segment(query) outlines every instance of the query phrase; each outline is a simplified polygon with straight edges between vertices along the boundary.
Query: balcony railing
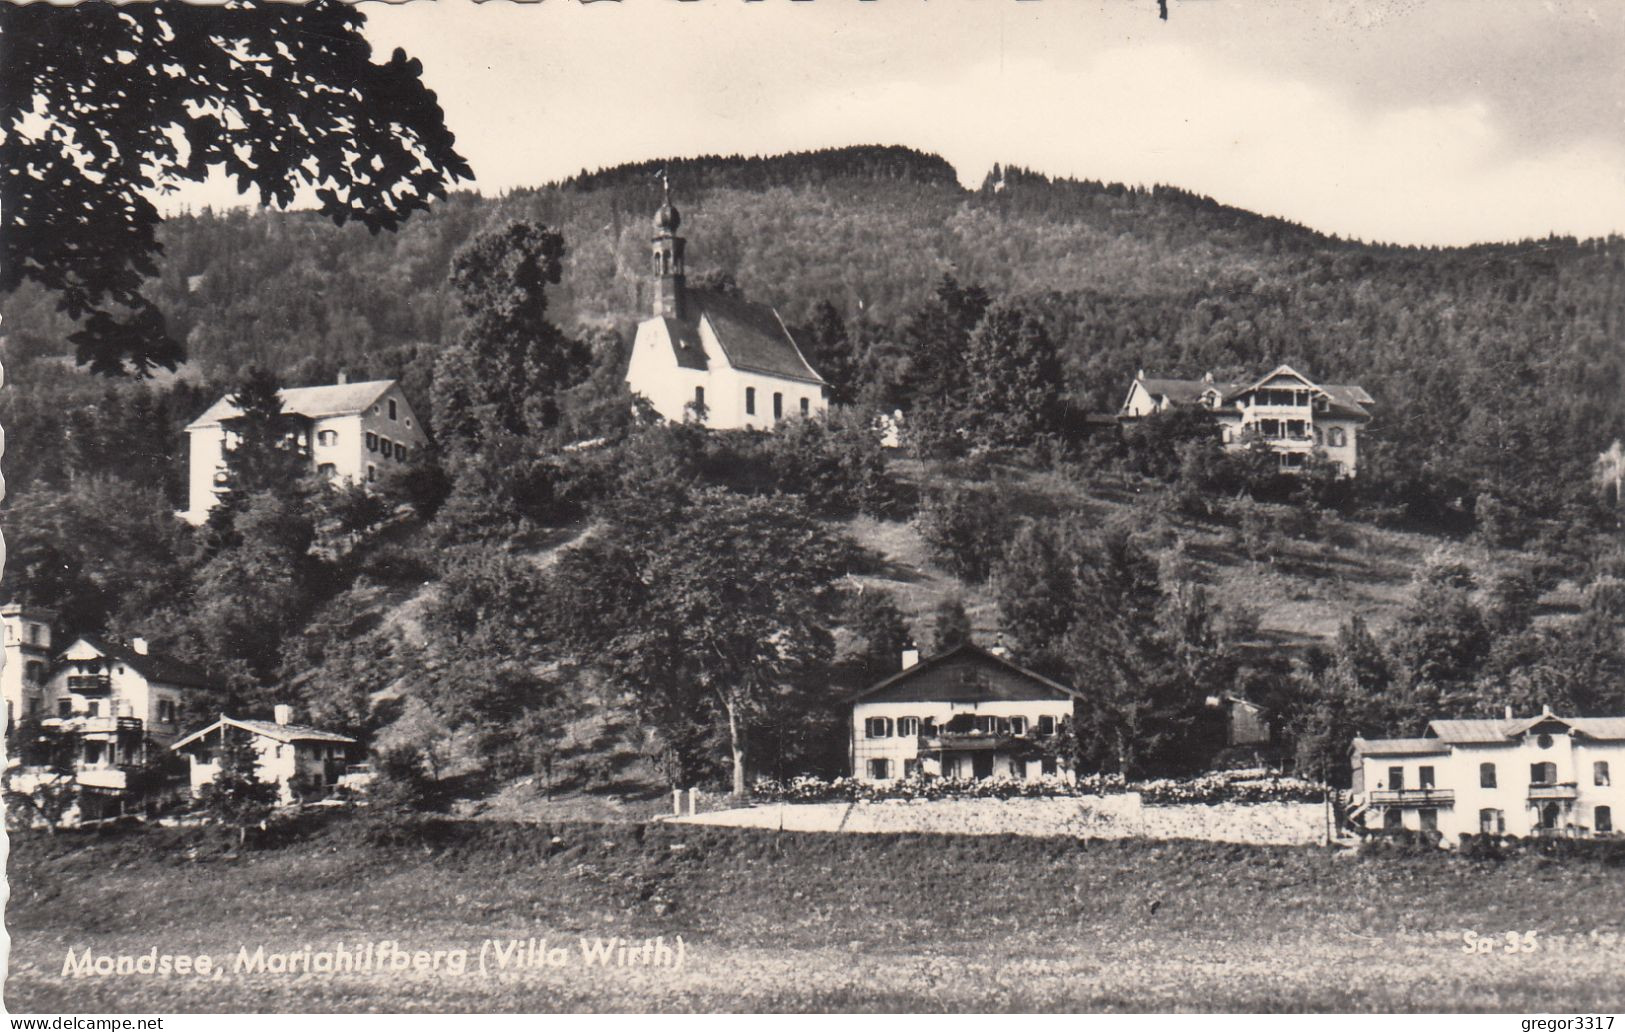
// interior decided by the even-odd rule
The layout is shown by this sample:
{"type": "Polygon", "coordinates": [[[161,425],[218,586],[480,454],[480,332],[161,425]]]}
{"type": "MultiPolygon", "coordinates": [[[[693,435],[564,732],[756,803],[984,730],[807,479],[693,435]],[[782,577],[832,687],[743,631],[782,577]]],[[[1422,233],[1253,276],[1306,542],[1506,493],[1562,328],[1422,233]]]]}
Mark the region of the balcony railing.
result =
{"type": "Polygon", "coordinates": [[[1534,784],[1529,785],[1528,797],[1530,801],[1543,800],[1574,800],[1577,796],[1577,782],[1568,783],[1534,784]]]}
{"type": "Polygon", "coordinates": [[[1369,793],[1370,804],[1430,806],[1452,805],[1454,801],[1454,793],[1452,789],[1430,788],[1415,788],[1411,789],[1396,789],[1374,790],[1369,793]]]}
{"type": "Polygon", "coordinates": [[[87,675],[71,676],[67,679],[69,691],[78,694],[106,694],[112,690],[111,675],[87,675]]]}

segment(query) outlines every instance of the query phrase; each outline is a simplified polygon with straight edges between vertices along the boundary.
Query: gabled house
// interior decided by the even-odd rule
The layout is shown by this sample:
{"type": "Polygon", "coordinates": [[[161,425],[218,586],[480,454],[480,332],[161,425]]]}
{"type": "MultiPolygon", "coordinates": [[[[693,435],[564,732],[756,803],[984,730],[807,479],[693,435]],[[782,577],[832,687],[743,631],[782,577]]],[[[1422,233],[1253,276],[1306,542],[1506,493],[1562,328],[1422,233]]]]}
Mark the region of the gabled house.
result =
{"type": "Polygon", "coordinates": [[[685,271],[685,239],[676,234],[682,218],[668,196],[654,218],[653,269],[655,280],[653,315],[638,325],[627,370],[628,389],[646,399],[660,415],[671,421],[697,420],[715,429],[771,428],[785,418],[816,415],[827,410],[827,384],[808,362],[775,309],[717,291],[688,288],[685,271]]]}
{"type": "Polygon", "coordinates": [[[138,637],[127,643],[102,635],[81,635],[60,654],[45,686],[42,726],[77,736],[75,774],[80,786],[117,792],[127,787],[126,768],[146,762],[154,748],[165,748],[179,734],[182,704],[188,691],[218,686],[207,673],[185,662],[152,652],[144,639],[138,637]]]}
{"type": "Polygon", "coordinates": [[[1252,437],[1260,438],[1278,455],[1282,471],[1301,469],[1311,453],[1319,452],[1345,476],[1354,476],[1358,468],[1358,440],[1369,420],[1374,399],[1358,385],[1319,384],[1284,364],[1264,376],[1252,381],[1220,382],[1209,376],[1196,380],[1150,377],[1142,369],[1133,381],[1118,418],[1131,421],[1182,407],[1198,407],[1211,413],[1220,426],[1221,439],[1228,448],[1242,447],[1252,437]]]}
{"type": "Polygon", "coordinates": [[[1073,717],[1081,695],[1075,690],[1016,664],[999,653],[967,643],[922,661],[912,649],[903,654],[904,669],[853,696],[850,729],[851,776],[861,781],[882,782],[918,774],[962,779],[1000,777],[1034,780],[1044,775],[1073,776],[1066,758],[1053,748],[1064,721],[1073,717]]]}
{"type": "Polygon", "coordinates": [[[223,713],[217,721],[176,741],[171,749],[190,759],[190,784],[194,796],[219,774],[219,752],[229,736],[250,741],[258,754],[258,775],[263,782],[279,785],[282,802],[286,804],[304,796],[326,794],[344,774],[357,742],[342,734],[292,722],[290,706],[277,705],[273,721],[231,718],[223,713]]]}
{"type": "Polygon", "coordinates": [[[1533,717],[1494,719],[1449,719],[1432,721],[1420,738],[1354,740],[1351,749],[1353,819],[1374,830],[1438,830],[1448,842],[1466,833],[1575,837],[1617,836],[1616,821],[1625,798],[1625,787],[1612,784],[1612,773],[1625,765],[1625,717],[1567,718],[1547,710],[1533,717]]]}
{"type": "MultiPolygon", "coordinates": [[[[396,380],[380,380],[350,383],[341,375],[339,384],[279,390],[288,444],[306,458],[314,472],[347,483],[372,483],[393,468],[399,468],[429,442],[426,432],[396,380]]],[[[225,455],[240,443],[240,435],[231,425],[243,415],[228,395],[214,403],[186,428],[189,440],[189,507],[181,516],[193,525],[202,525],[226,489],[225,455]]]]}

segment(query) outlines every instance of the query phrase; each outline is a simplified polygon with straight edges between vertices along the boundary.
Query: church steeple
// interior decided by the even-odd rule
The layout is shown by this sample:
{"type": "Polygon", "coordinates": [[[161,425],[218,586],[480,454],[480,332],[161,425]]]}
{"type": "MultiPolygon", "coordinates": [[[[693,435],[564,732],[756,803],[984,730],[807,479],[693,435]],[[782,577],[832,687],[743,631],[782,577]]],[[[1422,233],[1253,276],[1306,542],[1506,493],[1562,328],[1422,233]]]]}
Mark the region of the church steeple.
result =
{"type": "Polygon", "coordinates": [[[680,214],[671,201],[668,175],[663,170],[660,174],[663,183],[664,201],[654,217],[653,260],[657,284],[653,313],[658,317],[682,319],[684,315],[685,274],[684,269],[684,238],[676,234],[682,220],[680,214]]]}

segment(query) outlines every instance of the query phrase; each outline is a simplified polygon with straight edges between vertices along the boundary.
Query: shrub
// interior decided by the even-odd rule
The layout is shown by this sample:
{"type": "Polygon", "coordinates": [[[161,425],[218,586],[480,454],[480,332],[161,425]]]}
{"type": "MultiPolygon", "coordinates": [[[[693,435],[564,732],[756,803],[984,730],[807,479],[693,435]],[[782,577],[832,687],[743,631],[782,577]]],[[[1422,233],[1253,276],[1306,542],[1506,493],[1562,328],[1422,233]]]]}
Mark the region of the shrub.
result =
{"type": "Polygon", "coordinates": [[[1010,516],[992,493],[957,487],[927,493],[916,518],[918,530],[930,551],[932,559],[949,572],[972,584],[986,581],[993,564],[1001,555],[1012,530],[1010,516]]]}

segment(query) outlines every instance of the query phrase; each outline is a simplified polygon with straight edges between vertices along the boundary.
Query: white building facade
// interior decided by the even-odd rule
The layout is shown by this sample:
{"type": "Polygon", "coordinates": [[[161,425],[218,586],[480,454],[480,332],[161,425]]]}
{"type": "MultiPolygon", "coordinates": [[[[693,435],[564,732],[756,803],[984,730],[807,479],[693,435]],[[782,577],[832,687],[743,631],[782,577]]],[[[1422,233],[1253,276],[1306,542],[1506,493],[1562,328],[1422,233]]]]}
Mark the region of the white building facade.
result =
{"type": "MultiPolygon", "coordinates": [[[[307,458],[314,472],[345,483],[368,483],[409,462],[416,451],[429,443],[426,432],[396,380],[378,380],[322,386],[284,389],[279,392],[287,425],[287,443],[307,458]]],[[[241,442],[231,423],[242,414],[228,395],[215,403],[186,428],[189,436],[189,508],[181,515],[190,523],[201,526],[226,489],[226,454],[241,442]]]]}
{"type": "Polygon", "coordinates": [[[1142,370],[1134,380],[1119,416],[1127,421],[1154,415],[1178,407],[1198,406],[1210,412],[1219,424],[1222,441],[1230,448],[1241,448],[1250,438],[1261,438],[1278,456],[1283,472],[1302,468],[1311,454],[1319,453],[1345,476],[1355,476],[1358,469],[1358,440],[1370,418],[1369,408],[1375,402],[1363,388],[1355,385],[1320,385],[1284,364],[1256,381],[1219,383],[1210,376],[1197,381],[1150,377],[1142,370]]]}
{"type": "Polygon", "coordinates": [[[920,662],[912,651],[904,655],[904,669],[854,697],[850,725],[850,769],[855,780],[880,783],[916,775],[963,779],[1009,778],[1032,781],[1049,774],[1071,780],[1073,776],[1068,760],[1055,746],[1080,697],[1075,691],[970,643],[920,662]]]}
{"type": "Polygon", "coordinates": [[[1351,749],[1353,817],[1372,830],[1437,830],[1449,844],[1464,834],[1484,833],[1529,836],[1590,837],[1616,835],[1625,793],[1612,779],[1625,765],[1625,717],[1565,718],[1547,711],[1536,717],[1432,721],[1422,738],[1355,740],[1351,749]]]}
{"type": "Polygon", "coordinates": [[[187,664],[152,652],[140,637],[126,643],[94,634],[78,637],[61,654],[44,690],[42,725],[77,735],[76,776],[81,785],[117,791],[126,788],[125,768],[148,760],[150,749],[167,747],[179,735],[186,692],[213,686],[207,674],[187,664]]]}
{"type": "Polygon", "coordinates": [[[783,419],[819,415],[827,410],[828,385],[808,362],[775,309],[718,291],[691,289],[686,285],[684,238],[675,234],[682,218],[667,198],[654,219],[653,263],[656,285],[653,316],[638,325],[628,365],[628,389],[646,399],[662,417],[674,421],[695,420],[714,429],[770,429],[783,419]]]}
{"type": "Polygon", "coordinates": [[[8,731],[23,719],[45,717],[45,693],[51,662],[52,613],[14,603],[0,607],[0,617],[4,626],[4,665],[0,672],[0,683],[3,687],[8,731]]]}
{"type": "Polygon", "coordinates": [[[291,803],[302,795],[322,795],[342,778],[356,742],[352,737],[292,722],[290,706],[277,705],[273,721],[238,719],[222,715],[216,722],[175,742],[172,748],[190,759],[190,786],[194,796],[219,774],[219,755],[228,735],[250,741],[258,756],[257,774],[262,782],[278,785],[281,803],[291,803]]]}

